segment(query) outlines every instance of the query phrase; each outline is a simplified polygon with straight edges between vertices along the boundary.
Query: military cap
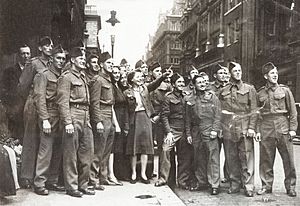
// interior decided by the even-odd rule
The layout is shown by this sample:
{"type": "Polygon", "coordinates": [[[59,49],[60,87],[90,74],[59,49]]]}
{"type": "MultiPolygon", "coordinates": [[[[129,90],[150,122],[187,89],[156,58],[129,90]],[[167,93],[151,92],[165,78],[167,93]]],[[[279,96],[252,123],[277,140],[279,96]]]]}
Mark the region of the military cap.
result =
{"type": "Polygon", "coordinates": [[[124,58],[123,58],[120,63],[120,65],[124,65],[128,63],[126,59],[124,58]]]}
{"type": "Polygon", "coordinates": [[[82,47],[75,47],[71,49],[70,53],[70,57],[74,57],[83,56],[85,55],[85,52],[80,48],[82,47]]]}
{"type": "Polygon", "coordinates": [[[229,64],[228,68],[230,72],[233,68],[237,67],[240,67],[241,69],[241,65],[238,63],[231,61],[229,64]]]}
{"type": "Polygon", "coordinates": [[[140,60],[136,62],[135,67],[136,69],[139,68],[144,64],[146,63],[142,60],[140,60]]]}
{"type": "Polygon", "coordinates": [[[223,66],[220,64],[216,64],[213,68],[213,74],[215,74],[221,69],[227,69],[227,67],[223,66]]]}
{"type": "Polygon", "coordinates": [[[66,53],[66,52],[61,45],[60,43],[59,45],[58,45],[51,50],[51,54],[53,55],[59,53],[66,53]]]}
{"type": "Polygon", "coordinates": [[[48,36],[44,36],[40,38],[39,42],[39,46],[43,46],[49,44],[53,43],[52,42],[52,39],[48,36]]]}
{"type": "Polygon", "coordinates": [[[162,66],[157,62],[152,63],[149,67],[149,70],[152,71],[157,68],[162,66]]]}
{"type": "Polygon", "coordinates": [[[263,75],[268,73],[270,71],[275,68],[278,68],[271,62],[269,62],[265,64],[262,66],[262,73],[263,75]]]}
{"type": "Polygon", "coordinates": [[[92,60],[91,59],[95,58],[99,59],[99,56],[93,53],[92,53],[88,55],[87,60],[88,61],[92,60]]]}
{"type": "Polygon", "coordinates": [[[112,58],[112,56],[108,53],[110,52],[103,52],[105,53],[101,53],[99,57],[99,62],[103,63],[108,59],[112,58]]]}

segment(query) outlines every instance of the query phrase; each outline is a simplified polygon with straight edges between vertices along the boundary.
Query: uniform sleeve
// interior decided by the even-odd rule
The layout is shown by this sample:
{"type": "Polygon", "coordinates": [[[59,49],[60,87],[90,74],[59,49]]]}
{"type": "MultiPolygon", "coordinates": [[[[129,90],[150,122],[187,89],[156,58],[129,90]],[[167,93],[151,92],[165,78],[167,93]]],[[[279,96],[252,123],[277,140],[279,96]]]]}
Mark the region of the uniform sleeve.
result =
{"type": "Polygon", "coordinates": [[[43,120],[49,119],[49,115],[47,110],[46,99],[47,77],[42,73],[38,73],[34,78],[34,91],[33,96],[35,104],[37,109],[37,113],[38,113],[40,119],[43,120]]]}
{"type": "Polygon", "coordinates": [[[288,87],[286,90],[286,97],[287,95],[286,102],[288,111],[289,119],[289,131],[296,131],[298,126],[297,117],[297,111],[294,98],[292,93],[290,89],[288,87]]]}
{"type": "Polygon", "coordinates": [[[65,76],[61,76],[58,81],[57,96],[57,102],[61,119],[64,125],[72,124],[72,120],[71,115],[69,103],[70,103],[71,85],[71,81],[65,76]]]}
{"type": "Polygon", "coordinates": [[[103,120],[103,118],[101,114],[100,105],[100,101],[102,84],[100,80],[102,80],[99,78],[95,78],[97,79],[92,80],[90,88],[90,93],[91,113],[91,117],[92,121],[96,123],[104,121],[103,120]]]}
{"type": "Polygon", "coordinates": [[[162,123],[164,127],[165,132],[168,133],[170,132],[170,127],[168,118],[170,113],[170,101],[168,97],[166,97],[163,102],[162,104],[161,119],[162,123]]]}
{"type": "Polygon", "coordinates": [[[185,129],[186,137],[192,136],[191,135],[191,123],[192,105],[189,105],[187,101],[185,101],[184,106],[185,110],[184,114],[185,124],[185,129]]]}
{"type": "Polygon", "coordinates": [[[249,93],[249,101],[250,99],[249,103],[251,115],[249,118],[250,118],[249,121],[248,129],[251,129],[256,130],[256,126],[258,118],[257,107],[258,109],[257,102],[257,93],[254,87],[252,86],[249,93]]]}
{"type": "Polygon", "coordinates": [[[19,84],[18,82],[17,90],[18,94],[24,98],[25,99],[27,99],[27,97],[31,88],[31,86],[33,82],[34,77],[36,73],[35,64],[31,62],[32,63],[25,64],[24,70],[23,71],[19,79],[19,84]]]}
{"type": "Polygon", "coordinates": [[[166,77],[162,76],[160,77],[147,85],[147,88],[149,92],[151,92],[158,88],[162,82],[165,78],[166,77]]]}
{"type": "Polygon", "coordinates": [[[215,94],[213,94],[213,104],[215,105],[214,110],[214,121],[212,127],[212,131],[218,132],[221,131],[221,104],[219,100],[215,94]]]}

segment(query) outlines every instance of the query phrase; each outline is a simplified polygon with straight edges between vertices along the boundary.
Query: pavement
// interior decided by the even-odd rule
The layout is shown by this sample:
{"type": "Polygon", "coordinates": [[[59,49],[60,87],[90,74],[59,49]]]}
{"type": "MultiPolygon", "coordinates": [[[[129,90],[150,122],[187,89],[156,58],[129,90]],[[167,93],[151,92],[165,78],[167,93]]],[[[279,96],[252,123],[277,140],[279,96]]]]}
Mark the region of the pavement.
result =
{"type": "MultiPolygon", "coordinates": [[[[296,187],[297,197],[289,197],[286,193],[284,185],[284,172],[283,168],[282,161],[278,152],[277,152],[275,161],[274,166],[274,176],[273,193],[265,195],[256,195],[256,193],[254,197],[246,197],[243,192],[243,190],[238,194],[227,194],[227,190],[230,184],[221,184],[220,193],[219,195],[215,196],[210,195],[209,191],[202,191],[192,192],[184,190],[177,188],[176,187],[174,191],[184,203],[188,206],[213,206],[217,205],[232,206],[260,206],[264,205],[271,206],[281,206],[285,205],[290,206],[300,206],[300,160],[300,145],[294,145],[294,155],[295,159],[296,171],[298,179],[297,180],[296,187]]],[[[261,184],[259,176],[259,143],[255,142],[255,191],[261,188],[261,184]]],[[[223,165],[224,159],[222,154],[221,157],[221,165],[223,165]]]]}
{"type": "Polygon", "coordinates": [[[81,205],[90,206],[97,206],[101,205],[110,206],[146,206],[150,205],[171,206],[183,206],[185,205],[175,194],[168,186],[154,187],[154,182],[148,185],[140,183],[132,184],[128,182],[123,182],[124,186],[106,186],[104,191],[96,191],[96,195],[90,196],[85,195],[81,198],[77,198],[67,195],[63,192],[56,192],[50,191],[50,194],[47,196],[42,196],[35,194],[32,190],[28,190],[22,189],[17,191],[17,196],[6,197],[5,199],[0,199],[0,205],[19,206],[61,206],[59,205],[68,206],[83,206],[81,205]]]}

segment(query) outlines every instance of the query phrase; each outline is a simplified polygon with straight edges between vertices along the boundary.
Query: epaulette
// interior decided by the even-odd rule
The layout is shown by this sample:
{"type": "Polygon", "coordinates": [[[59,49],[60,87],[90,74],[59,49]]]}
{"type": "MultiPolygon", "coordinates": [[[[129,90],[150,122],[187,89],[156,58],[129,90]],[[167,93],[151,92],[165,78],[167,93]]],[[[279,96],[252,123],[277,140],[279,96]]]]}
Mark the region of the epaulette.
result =
{"type": "Polygon", "coordinates": [[[290,88],[288,86],[283,84],[279,84],[280,87],[290,88]]]}
{"type": "Polygon", "coordinates": [[[68,70],[66,70],[62,72],[60,76],[63,76],[71,72],[68,70]]]}
{"type": "Polygon", "coordinates": [[[266,88],[267,87],[263,86],[261,87],[256,91],[258,92],[266,88]]]}
{"type": "Polygon", "coordinates": [[[32,61],[38,59],[38,57],[36,56],[34,57],[33,57],[28,61],[32,61]]]}
{"type": "Polygon", "coordinates": [[[165,96],[167,96],[173,93],[171,92],[173,91],[170,91],[166,93],[165,96]]]}

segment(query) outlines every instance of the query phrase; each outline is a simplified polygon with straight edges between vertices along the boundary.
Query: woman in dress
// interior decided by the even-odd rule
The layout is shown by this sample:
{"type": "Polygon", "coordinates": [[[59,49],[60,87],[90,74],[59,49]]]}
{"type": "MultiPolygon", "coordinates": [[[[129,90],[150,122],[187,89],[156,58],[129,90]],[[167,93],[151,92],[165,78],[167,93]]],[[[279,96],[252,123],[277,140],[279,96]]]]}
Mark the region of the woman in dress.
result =
{"type": "Polygon", "coordinates": [[[128,117],[126,122],[129,126],[129,132],[127,140],[126,154],[131,155],[131,168],[132,172],[131,177],[131,183],[135,183],[137,179],[136,169],[137,161],[137,155],[140,155],[141,165],[141,182],[147,184],[151,183],[150,182],[146,175],[146,170],[148,158],[148,155],[154,154],[152,131],[152,126],[151,119],[153,115],[154,111],[150,98],[150,92],[155,90],[168,75],[170,75],[170,71],[166,71],[161,77],[150,83],[146,87],[144,84],[144,80],[143,73],[139,70],[137,70],[129,73],[127,79],[128,83],[131,87],[124,92],[125,97],[127,101],[128,117]]]}

